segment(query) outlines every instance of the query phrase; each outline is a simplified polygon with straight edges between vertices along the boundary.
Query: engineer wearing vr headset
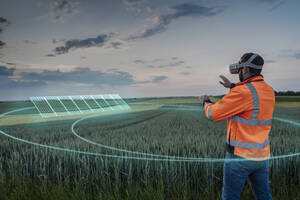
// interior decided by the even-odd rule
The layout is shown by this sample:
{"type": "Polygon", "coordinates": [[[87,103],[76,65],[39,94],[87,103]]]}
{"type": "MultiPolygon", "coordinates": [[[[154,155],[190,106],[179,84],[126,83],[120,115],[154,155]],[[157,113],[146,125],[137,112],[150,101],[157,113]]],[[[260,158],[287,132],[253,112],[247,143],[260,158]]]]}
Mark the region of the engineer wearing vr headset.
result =
{"type": "Polygon", "coordinates": [[[267,200],[272,199],[270,192],[270,186],[268,181],[269,177],[269,160],[270,154],[269,133],[271,129],[272,118],[275,105],[275,98],[273,90],[265,81],[261,73],[264,61],[260,55],[252,53],[247,53],[243,55],[238,63],[229,65],[230,73],[239,75],[240,82],[236,84],[232,83],[225,77],[221,75],[221,79],[220,83],[226,88],[230,88],[230,91],[221,100],[216,103],[212,102],[207,95],[199,97],[200,101],[204,107],[206,116],[213,121],[221,121],[227,118],[227,130],[226,153],[223,172],[223,178],[222,199],[228,199],[233,200],[240,199],[240,195],[247,179],[249,178],[252,190],[256,199],[263,200],[267,200]]]}

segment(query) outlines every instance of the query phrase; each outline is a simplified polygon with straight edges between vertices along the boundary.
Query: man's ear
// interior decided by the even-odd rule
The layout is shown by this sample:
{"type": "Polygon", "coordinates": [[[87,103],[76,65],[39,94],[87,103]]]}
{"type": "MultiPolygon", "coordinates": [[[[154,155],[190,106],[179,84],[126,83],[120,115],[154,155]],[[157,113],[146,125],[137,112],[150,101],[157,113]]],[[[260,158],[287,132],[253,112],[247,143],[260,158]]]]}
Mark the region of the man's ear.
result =
{"type": "Polygon", "coordinates": [[[250,72],[250,68],[248,67],[247,67],[242,68],[244,69],[244,73],[249,73],[250,72]]]}

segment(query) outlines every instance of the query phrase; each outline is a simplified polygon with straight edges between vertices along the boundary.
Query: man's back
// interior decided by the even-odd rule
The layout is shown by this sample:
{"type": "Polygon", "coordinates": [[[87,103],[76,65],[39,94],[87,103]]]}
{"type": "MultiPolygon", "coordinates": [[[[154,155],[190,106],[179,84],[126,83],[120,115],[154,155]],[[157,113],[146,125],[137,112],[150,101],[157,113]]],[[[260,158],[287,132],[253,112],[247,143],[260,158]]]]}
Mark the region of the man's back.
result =
{"type": "MultiPolygon", "coordinates": [[[[231,131],[231,140],[230,144],[234,146],[233,141],[237,141],[250,143],[257,144],[257,145],[267,143],[269,135],[271,128],[271,122],[275,105],[275,97],[273,89],[266,82],[259,78],[256,78],[255,80],[245,84],[239,85],[232,89],[243,90],[243,98],[239,105],[240,113],[235,116],[231,117],[228,121],[228,125],[232,127],[230,128],[237,131],[231,131]],[[248,120],[246,121],[240,119],[242,119],[248,120]]],[[[241,145],[236,145],[234,149],[234,154],[238,156],[250,159],[256,159],[256,158],[264,160],[270,157],[270,146],[266,144],[264,148],[254,148],[255,146],[253,144],[253,148],[245,148],[241,145]]]]}
{"type": "Polygon", "coordinates": [[[213,103],[207,95],[200,96],[200,100],[205,109],[205,113],[208,118],[214,121],[221,121],[227,118],[227,125],[226,154],[224,165],[224,172],[222,194],[222,199],[227,200],[238,200],[243,189],[245,182],[249,178],[256,199],[261,200],[268,200],[272,199],[270,192],[270,186],[268,181],[269,173],[269,167],[270,147],[269,134],[271,129],[272,119],[275,103],[275,97],[272,88],[265,82],[261,73],[264,62],[263,58],[257,54],[251,53],[247,53],[243,55],[238,63],[231,64],[229,67],[231,73],[239,75],[240,82],[236,84],[232,83],[225,77],[221,75],[223,82],[219,82],[226,88],[230,88],[230,91],[218,103],[213,103]]]}
{"type": "Polygon", "coordinates": [[[258,160],[266,160],[270,155],[270,150],[268,137],[271,129],[271,122],[275,104],[275,99],[273,89],[266,83],[265,83],[262,76],[255,76],[243,82],[239,83],[233,88],[218,102],[214,104],[206,104],[205,109],[207,116],[214,121],[221,121],[227,118],[227,143],[232,150],[233,154],[244,158],[258,160]]]}

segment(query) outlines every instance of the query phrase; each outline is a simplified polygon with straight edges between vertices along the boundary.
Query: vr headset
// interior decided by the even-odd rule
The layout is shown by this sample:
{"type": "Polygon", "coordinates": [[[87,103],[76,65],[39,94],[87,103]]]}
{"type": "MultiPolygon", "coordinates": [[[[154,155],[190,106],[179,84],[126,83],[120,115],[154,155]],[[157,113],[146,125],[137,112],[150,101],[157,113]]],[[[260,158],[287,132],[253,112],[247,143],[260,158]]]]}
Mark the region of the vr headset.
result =
{"type": "Polygon", "coordinates": [[[239,69],[244,67],[248,67],[256,69],[262,69],[263,65],[256,65],[251,62],[259,55],[257,54],[255,54],[251,56],[246,62],[242,63],[241,62],[240,60],[238,63],[230,64],[229,66],[229,70],[231,74],[237,74],[239,73],[239,69]]]}

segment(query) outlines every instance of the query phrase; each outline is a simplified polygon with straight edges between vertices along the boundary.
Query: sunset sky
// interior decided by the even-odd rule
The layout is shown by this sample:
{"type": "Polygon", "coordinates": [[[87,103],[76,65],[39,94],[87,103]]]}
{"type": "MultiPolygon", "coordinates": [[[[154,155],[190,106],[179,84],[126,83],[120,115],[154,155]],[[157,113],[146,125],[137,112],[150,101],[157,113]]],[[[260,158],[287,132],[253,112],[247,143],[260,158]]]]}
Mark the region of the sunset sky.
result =
{"type": "Polygon", "coordinates": [[[260,54],[265,60],[263,72],[266,81],[276,90],[300,90],[300,1],[294,0],[179,0],[62,0],[58,1],[42,0],[0,0],[0,100],[16,100],[27,99],[32,96],[79,95],[117,93],[122,97],[192,96],[225,94],[228,90],[218,83],[220,74],[224,75],[234,82],[238,82],[238,76],[229,75],[229,64],[237,62],[245,52],[254,52],[260,54]]]}

